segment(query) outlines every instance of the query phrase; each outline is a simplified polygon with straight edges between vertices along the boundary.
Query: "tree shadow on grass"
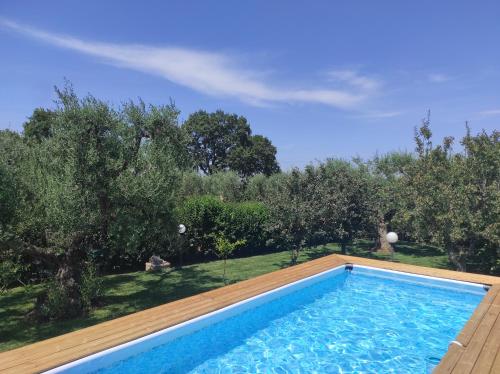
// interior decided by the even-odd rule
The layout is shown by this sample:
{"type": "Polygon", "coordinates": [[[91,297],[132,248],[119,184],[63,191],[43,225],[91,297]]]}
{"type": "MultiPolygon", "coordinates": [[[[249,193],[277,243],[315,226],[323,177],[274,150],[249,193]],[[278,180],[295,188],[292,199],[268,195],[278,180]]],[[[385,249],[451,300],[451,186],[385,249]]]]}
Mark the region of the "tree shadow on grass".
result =
{"type": "Polygon", "coordinates": [[[106,288],[113,288],[121,286],[132,281],[137,277],[130,273],[128,274],[122,274],[112,275],[105,278],[104,279],[104,284],[106,288]]]}
{"type": "MultiPolygon", "coordinates": [[[[410,242],[400,241],[394,247],[396,253],[400,253],[405,255],[421,257],[427,257],[442,256],[445,254],[443,250],[434,246],[410,242]]],[[[356,256],[371,258],[385,258],[373,250],[373,241],[359,239],[355,241],[352,245],[348,247],[348,254],[356,256]]]]}
{"type": "Polygon", "coordinates": [[[312,260],[324,257],[328,255],[334,254],[339,252],[337,250],[329,246],[324,245],[314,248],[314,250],[310,250],[304,251],[301,255],[301,260],[306,261],[312,260]]]}
{"type": "Polygon", "coordinates": [[[0,319],[1,319],[17,311],[24,315],[27,309],[26,305],[34,302],[34,301],[39,294],[43,292],[43,287],[37,286],[37,287],[25,292],[14,292],[8,291],[4,294],[0,294],[0,319]]]}
{"type": "Polygon", "coordinates": [[[292,266],[291,260],[282,260],[278,262],[274,262],[272,265],[280,269],[283,269],[292,266]]]}
{"type": "MultiPolygon", "coordinates": [[[[300,264],[312,260],[324,257],[332,254],[339,253],[336,249],[330,246],[324,245],[323,246],[319,246],[301,251],[297,264],[300,264]]],[[[292,266],[291,259],[284,259],[280,261],[272,264],[281,269],[286,268],[292,266]]]]}
{"type": "Polygon", "coordinates": [[[438,256],[442,256],[446,253],[439,248],[428,245],[411,243],[405,242],[401,242],[397,244],[396,243],[395,248],[397,252],[407,255],[420,256],[431,257],[438,256]]]}
{"type": "Polygon", "coordinates": [[[388,254],[383,254],[372,251],[373,242],[366,240],[357,240],[351,248],[349,248],[349,254],[355,256],[399,263],[407,263],[422,266],[432,267],[446,269],[457,270],[449,262],[444,251],[437,247],[423,244],[401,241],[394,246],[395,250],[394,258],[388,254]]]}
{"type": "Polygon", "coordinates": [[[195,266],[190,266],[179,269],[158,273],[151,273],[141,274],[133,283],[134,291],[123,294],[108,294],[105,298],[105,303],[108,308],[114,305],[120,306],[125,305],[133,306],[133,309],[140,310],[160,305],[165,303],[201,293],[221,286],[222,282],[221,278],[212,275],[207,271],[195,266]]]}
{"type": "Polygon", "coordinates": [[[223,286],[223,281],[221,276],[212,274],[210,271],[202,269],[197,266],[190,267],[179,270],[181,277],[176,288],[175,297],[177,299],[190,296],[216,288],[223,286]]]}

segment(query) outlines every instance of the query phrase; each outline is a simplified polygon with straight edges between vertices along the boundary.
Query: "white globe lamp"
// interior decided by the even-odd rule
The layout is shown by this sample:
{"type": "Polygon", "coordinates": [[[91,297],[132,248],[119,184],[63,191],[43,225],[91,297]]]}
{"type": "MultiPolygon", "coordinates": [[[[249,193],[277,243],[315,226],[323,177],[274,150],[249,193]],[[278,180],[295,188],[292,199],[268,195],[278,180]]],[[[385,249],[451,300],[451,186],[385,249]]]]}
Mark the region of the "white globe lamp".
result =
{"type": "Polygon", "coordinates": [[[388,232],[386,236],[387,241],[391,244],[395,244],[398,240],[398,236],[397,233],[393,232],[388,232]]]}
{"type": "Polygon", "coordinates": [[[178,229],[179,234],[184,234],[186,231],[186,226],[183,224],[179,224],[178,229]]]}

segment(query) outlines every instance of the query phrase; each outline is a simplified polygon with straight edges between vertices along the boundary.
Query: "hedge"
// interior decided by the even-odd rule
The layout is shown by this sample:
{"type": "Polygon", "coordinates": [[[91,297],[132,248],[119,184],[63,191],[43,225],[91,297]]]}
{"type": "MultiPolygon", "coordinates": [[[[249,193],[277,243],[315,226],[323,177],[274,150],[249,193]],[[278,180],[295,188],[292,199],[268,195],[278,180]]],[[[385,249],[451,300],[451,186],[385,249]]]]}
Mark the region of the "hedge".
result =
{"type": "Polygon", "coordinates": [[[185,244],[190,248],[184,252],[189,256],[213,254],[214,242],[214,234],[222,233],[231,240],[246,240],[245,246],[239,249],[237,253],[248,252],[254,253],[265,249],[266,236],[265,225],[269,216],[268,211],[264,204],[257,202],[226,202],[217,197],[211,196],[195,196],[185,200],[180,209],[179,216],[180,221],[187,227],[185,244]]]}

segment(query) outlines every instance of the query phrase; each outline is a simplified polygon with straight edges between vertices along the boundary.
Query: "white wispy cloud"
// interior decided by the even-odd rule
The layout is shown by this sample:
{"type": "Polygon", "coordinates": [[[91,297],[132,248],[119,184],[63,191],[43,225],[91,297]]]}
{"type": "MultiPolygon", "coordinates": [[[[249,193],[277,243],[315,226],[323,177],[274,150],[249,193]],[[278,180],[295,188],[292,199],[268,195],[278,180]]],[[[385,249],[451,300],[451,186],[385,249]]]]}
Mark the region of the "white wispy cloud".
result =
{"type": "Polygon", "coordinates": [[[451,78],[448,76],[444,74],[440,73],[432,73],[427,75],[427,77],[430,82],[437,83],[443,83],[450,80],[451,78]]]}
{"type": "Polygon", "coordinates": [[[364,92],[371,92],[375,91],[381,87],[381,82],[373,78],[368,77],[360,74],[355,70],[330,70],[327,74],[331,81],[342,82],[354,87],[358,88],[364,92]]]}
{"type": "Polygon", "coordinates": [[[402,111],[382,111],[378,112],[369,112],[361,114],[356,116],[356,118],[377,119],[392,118],[400,116],[405,113],[402,111]]]}
{"type": "Polygon", "coordinates": [[[500,109],[489,109],[491,110],[486,110],[478,112],[479,116],[483,117],[500,116],[500,109]]]}
{"type": "Polygon", "coordinates": [[[88,55],[96,57],[107,63],[122,67],[160,76],[179,85],[187,87],[204,94],[220,97],[232,97],[253,105],[267,105],[275,103],[319,103],[345,109],[358,106],[372,96],[379,84],[367,77],[348,71],[334,73],[332,77],[347,84],[347,87],[335,88],[328,87],[308,88],[285,87],[269,83],[269,79],[262,79],[263,73],[240,66],[235,58],[222,53],[175,47],[158,47],[134,44],[121,44],[89,41],[74,37],[45,31],[24,25],[5,19],[0,19],[0,25],[5,28],[58,47],[76,51],[88,55]]]}

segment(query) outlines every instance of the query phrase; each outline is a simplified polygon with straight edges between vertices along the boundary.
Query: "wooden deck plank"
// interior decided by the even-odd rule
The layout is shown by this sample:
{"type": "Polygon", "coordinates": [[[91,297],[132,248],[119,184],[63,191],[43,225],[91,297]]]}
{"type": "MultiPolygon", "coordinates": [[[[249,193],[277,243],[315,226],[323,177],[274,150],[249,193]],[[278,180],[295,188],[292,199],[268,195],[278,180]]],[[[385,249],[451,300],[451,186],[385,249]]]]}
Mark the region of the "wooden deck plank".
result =
{"type": "Polygon", "coordinates": [[[500,349],[500,342],[495,338],[496,330],[500,325],[500,285],[497,284],[492,287],[477,308],[456,340],[462,344],[463,348],[457,353],[452,354],[450,349],[442,360],[435,373],[489,373],[494,366],[493,362],[500,349]]]}
{"type": "Polygon", "coordinates": [[[498,349],[497,354],[491,369],[491,374],[500,374],[500,349],[499,351],[498,349]]]}
{"type": "MultiPolygon", "coordinates": [[[[162,315],[170,315],[171,311],[166,314],[160,307],[154,308],[139,312],[141,314],[134,317],[134,314],[119,318],[97,325],[99,328],[89,328],[83,329],[20,348],[7,352],[12,354],[5,358],[0,353],[0,369],[10,361],[24,358],[28,352],[34,357],[46,355],[79,345],[86,344],[99,339],[104,338],[109,335],[116,333],[125,328],[129,331],[133,331],[134,328],[142,328],[148,324],[151,320],[161,318],[162,315]]],[[[170,305],[177,315],[199,306],[203,306],[208,300],[198,295],[187,299],[179,300],[183,303],[175,302],[170,305]]]]}
{"type": "Polygon", "coordinates": [[[472,370],[473,373],[488,373],[492,368],[496,357],[499,351],[498,347],[500,347],[500,316],[497,316],[497,319],[480,353],[472,370]]]}
{"type": "Polygon", "coordinates": [[[457,363],[452,373],[471,373],[474,366],[485,345],[486,342],[497,320],[500,313],[500,307],[491,306],[481,322],[481,323],[476,330],[469,344],[465,349],[460,359],[457,363]]]}
{"type": "Polygon", "coordinates": [[[481,303],[475,310],[473,314],[467,323],[459,334],[456,340],[460,342],[463,346],[467,346],[472,338],[476,330],[494,301],[500,294],[500,285],[494,285],[484,297],[481,303]]]}
{"type": "MultiPolygon", "coordinates": [[[[480,320],[469,322],[468,325],[476,325],[464,334],[459,334],[458,339],[465,335],[468,340],[461,341],[465,348],[461,357],[454,368],[453,373],[488,373],[492,367],[496,356],[500,350],[500,332],[497,330],[500,329],[500,294],[499,290],[500,286],[496,285],[487,293],[480,306],[486,305],[487,309],[480,320]]],[[[467,331],[467,326],[463,329],[467,331]]]]}
{"type": "Polygon", "coordinates": [[[19,365],[5,369],[2,369],[1,373],[4,374],[16,374],[33,373],[37,373],[38,371],[34,365],[24,364],[26,365],[19,365]]]}
{"type": "Polygon", "coordinates": [[[493,319],[500,306],[500,278],[477,274],[461,273],[450,271],[348,256],[331,255],[296,266],[280,270],[224,287],[172,302],[122,317],[0,354],[0,373],[25,373],[40,372],[141,337],[260,294],[293,282],[347,263],[351,263],[404,272],[485,284],[499,284],[492,287],[458,338],[460,342],[467,342],[463,348],[452,344],[435,373],[450,373],[459,368],[478,368],[482,370],[490,364],[492,371],[499,360],[498,350],[500,343],[492,334],[497,332],[500,319],[493,319]]]}
{"type": "Polygon", "coordinates": [[[446,374],[451,373],[460,359],[463,353],[464,349],[458,345],[452,343],[449,347],[447,352],[433,373],[446,374]]]}

